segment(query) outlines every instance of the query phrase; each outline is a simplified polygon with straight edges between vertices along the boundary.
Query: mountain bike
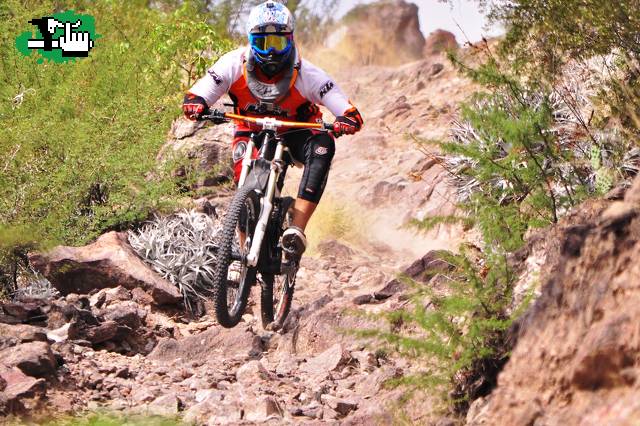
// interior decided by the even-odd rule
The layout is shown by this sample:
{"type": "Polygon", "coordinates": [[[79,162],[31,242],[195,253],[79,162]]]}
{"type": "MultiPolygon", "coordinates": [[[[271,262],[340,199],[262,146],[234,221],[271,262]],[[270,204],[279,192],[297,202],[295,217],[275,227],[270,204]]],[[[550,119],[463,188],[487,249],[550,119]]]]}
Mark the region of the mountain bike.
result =
{"type": "Polygon", "coordinates": [[[334,125],[326,123],[289,122],[270,117],[256,118],[217,111],[209,115],[204,115],[200,119],[218,122],[225,120],[237,120],[261,129],[251,134],[242,163],[242,169],[237,190],[223,220],[223,227],[217,242],[217,261],[213,276],[212,293],[216,318],[219,324],[230,329],[239,323],[246,308],[251,287],[261,278],[261,316],[263,327],[273,330],[281,328],[291,308],[299,260],[283,261],[282,234],[290,224],[294,198],[280,196],[287,169],[293,165],[297,165],[282,136],[292,132],[311,129],[319,131],[334,131],[334,125]],[[254,147],[258,149],[258,158],[253,158],[254,147]]]}

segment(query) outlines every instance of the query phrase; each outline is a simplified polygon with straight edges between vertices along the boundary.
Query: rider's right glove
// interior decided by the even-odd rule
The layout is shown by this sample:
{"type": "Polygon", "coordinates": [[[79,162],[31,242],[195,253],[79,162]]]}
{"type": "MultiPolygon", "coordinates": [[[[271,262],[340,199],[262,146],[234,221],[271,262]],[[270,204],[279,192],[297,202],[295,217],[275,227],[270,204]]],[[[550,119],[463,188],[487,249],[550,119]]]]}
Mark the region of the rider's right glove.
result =
{"type": "Polygon", "coordinates": [[[225,117],[225,113],[216,109],[214,109],[207,118],[215,124],[220,124],[227,123],[229,120],[225,117]]]}
{"type": "Polygon", "coordinates": [[[184,98],[182,109],[186,118],[190,120],[195,121],[199,119],[203,114],[207,113],[209,109],[207,103],[204,98],[198,96],[191,93],[187,93],[184,98]]]}

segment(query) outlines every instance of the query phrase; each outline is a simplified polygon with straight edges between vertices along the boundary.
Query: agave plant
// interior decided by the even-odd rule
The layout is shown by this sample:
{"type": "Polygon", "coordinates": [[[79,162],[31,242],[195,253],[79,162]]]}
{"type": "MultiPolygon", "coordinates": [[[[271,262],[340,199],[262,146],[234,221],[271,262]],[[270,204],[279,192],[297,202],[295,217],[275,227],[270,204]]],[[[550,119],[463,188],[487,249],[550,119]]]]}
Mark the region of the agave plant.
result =
{"type": "Polygon", "coordinates": [[[191,312],[195,312],[199,300],[204,299],[208,293],[212,284],[216,255],[214,241],[221,228],[220,221],[207,215],[192,210],[180,212],[170,216],[161,217],[157,216],[137,231],[129,231],[129,242],[138,255],[148,263],[163,277],[178,287],[183,296],[185,305],[191,312]]]}
{"type": "Polygon", "coordinates": [[[49,300],[57,298],[60,294],[56,288],[54,288],[50,281],[36,271],[31,268],[21,267],[20,272],[20,278],[18,281],[18,287],[12,295],[13,300],[19,300],[25,298],[45,299],[49,300]]]}
{"type": "MultiPolygon", "coordinates": [[[[550,184],[555,194],[560,198],[569,197],[582,187],[593,193],[604,193],[618,181],[634,176],[640,171],[640,149],[632,147],[622,136],[618,130],[597,130],[590,125],[590,118],[595,108],[592,102],[601,86],[596,72],[587,64],[570,64],[563,77],[546,96],[534,90],[524,91],[517,100],[534,111],[549,107],[552,121],[546,132],[563,154],[555,158],[545,158],[542,167],[551,179],[550,184]]],[[[476,147],[491,153],[493,160],[501,160],[509,154],[510,146],[506,141],[486,136],[469,121],[454,120],[450,129],[451,140],[457,144],[476,147]]],[[[468,171],[478,166],[477,160],[461,155],[440,157],[442,165],[450,172],[452,183],[457,189],[458,200],[462,202],[468,201],[474,193],[482,191],[482,185],[468,171]]],[[[478,110],[496,106],[509,109],[514,100],[508,95],[500,97],[479,99],[472,108],[478,110]]],[[[489,183],[496,190],[502,189],[509,183],[497,178],[489,183]]],[[[532,152],[543,152],[545,142],[541,137],[540,143],[531,147],[532,152]]],[[[500,202],[513,201],[505,199],[500,202]]]]}

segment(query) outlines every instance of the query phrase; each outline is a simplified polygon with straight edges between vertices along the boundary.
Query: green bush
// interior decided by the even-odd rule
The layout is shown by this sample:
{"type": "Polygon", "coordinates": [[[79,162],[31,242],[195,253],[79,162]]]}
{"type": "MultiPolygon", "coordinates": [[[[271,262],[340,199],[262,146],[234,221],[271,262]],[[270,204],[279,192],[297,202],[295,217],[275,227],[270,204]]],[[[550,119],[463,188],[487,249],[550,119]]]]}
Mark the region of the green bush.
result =
{"type": "Polygon", "coordinates": [[[181,97],[190,79],[204,71],[205,64],[230,47],[229,42],[215,33],[206,22],[207,16],[199,14],[202,4],[188,1],[175,8],[172,2],[156,2],[159,7],[149,7],[147,1],[27,1],[7,0],[0,5],[0,172],[0,275],[7,271],[7,263],[21,248],[55,243],[78,244],[85,243],[106,230],[124,228],[171,204],[180,190],[165,169],[157,170],[156,155],[165,138],[172,120],[179,115],[181,97]],[[64,64],[41,61],[37,52],[23,57],[14,46],[18,33],[33,29],[28,20],[63,10],[71,10],[95,16],[98,37],[89,57],[64,64]]]}
{"type": "Polygon", "coordinates": [[[505,38],[500,44],[500,53],[517,71],[534,79],[552,82],[560,75],[566,73],[567,64],[578,63],[595,65],[601,78],[600,92],[601,110],[596,112],[595,120],[603,120],[602,126],[612,118],[619,121],[623,128],[636,142],[640,133],[640,23],[640,11],[637,0],[604,1],[596,0],[518,0],[507,2],[493,2],[478,0],[487,7],[492,21],[504,25],[507,31],[505,38]]]}
{"type": "Polygon", "coordinates": [[[506,343],[506,332],[511,325],[514,317],[509,311],[513,279],[505,256],[493,255],[478,259],[471,249],[463,249],[460,254],[445,257],[452,267],[451,273],[436,275],[430,283],[422,284],[403,279],[413,289],[409,307],[381,315],[391,326],[386,330],[368,330],[357,332],[360,336],[376,339],[383,347],[415,360],[422,371],[393,380],[389,384],[416,389],[429,389],[436,392],[446,404],[444,408],[451,408],[457,414],[466,412],[470,402],[476,398],[487,394],[496,386],[497,374],[508,358],[509,347],[506,343]]]}
{"type": "Polygon", "coordinates": [[[637,0],[620,0],[615,2],[596,0],[518,0],[507,2],[489,2],[480,0],[479,3],[489,4],[489,15],[492,21],[505,25],[507,33],[501,49],[505,54],[515,56],[518,60],[516,66],[538,66],[545,74],[562,72],[562,66],[569,61],[589,59],[597,55],[608,55],[612,53],[640,60],[640,46],[638,42],[640,35],[640,16],[637,0]]]}
{"type": "Polygon", "coordinates": [[[124,415],[120,413],[112,413],[105,411],[99,411],[95,412],[89,412],[82,415],[78,415],[74,417],[64,417],[51,420],[50,418],[39,423],[48,426],[119,426],[123,425],[130,426],[178,426],[186,424],[176,418],[156,416],[134,415],[124,415]]]}

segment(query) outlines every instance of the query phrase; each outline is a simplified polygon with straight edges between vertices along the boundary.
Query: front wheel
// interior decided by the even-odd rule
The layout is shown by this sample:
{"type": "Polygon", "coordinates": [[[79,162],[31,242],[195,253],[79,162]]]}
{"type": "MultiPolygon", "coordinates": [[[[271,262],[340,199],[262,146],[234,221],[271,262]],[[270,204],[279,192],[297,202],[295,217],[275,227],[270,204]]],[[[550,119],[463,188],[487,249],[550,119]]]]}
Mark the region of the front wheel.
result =
{"type": "Polygon", "coordinates": [[[213,282],[213,298],[216,317],[219,324],[226,328],[231,328],[238,324],[246,307],[251,287],[256,282],[256,267],[248,267],[246,259],[250,249],[260,211],[259,197],[253,189],[245,187],[240,189],[235,195],[229,207],[225,217],[218,245],[218,253],[213,282]]]}

